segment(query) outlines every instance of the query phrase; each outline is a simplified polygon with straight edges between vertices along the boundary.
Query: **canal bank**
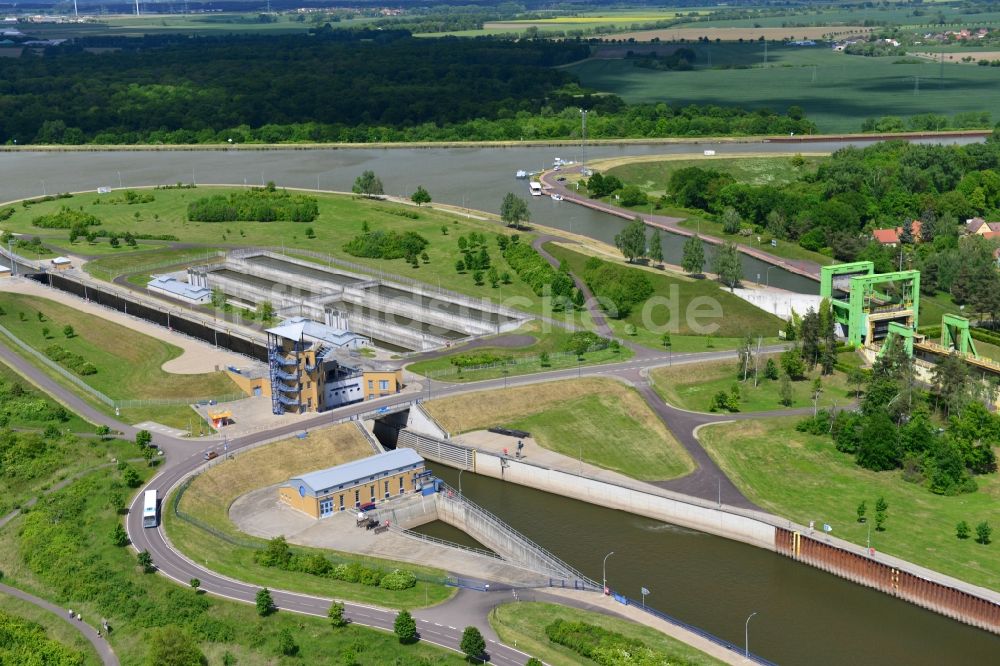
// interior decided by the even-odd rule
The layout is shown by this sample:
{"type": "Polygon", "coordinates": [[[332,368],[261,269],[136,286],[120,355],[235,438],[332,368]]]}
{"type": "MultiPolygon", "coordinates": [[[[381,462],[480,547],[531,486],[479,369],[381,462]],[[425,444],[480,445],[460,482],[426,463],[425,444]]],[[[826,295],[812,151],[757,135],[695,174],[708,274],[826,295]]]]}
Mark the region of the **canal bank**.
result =
{"type": "MultiPolygon", "coordinates": [[[[771,611],[798,626],[809,613],[823,617],[830,609],[822,596],[813,597],[811,590],[834,590],[838,596],[863,597],[872,607],[889,607],[896,616],[912,616],[929,623],[928,613],[900,601],[904,601],[996,631],[1000,624],[1000,605],[983,599],[997,594],[951,579],[949,586],[938,581],[946,578],[880,553],[871,558],[862,549],[767,514],[717,506],[634,481],[627,486],[605,481],[594,481],[566,471],[535,465],[479,449],[470,468],[477,476],[464,476],[466,492],[498,513],[499,509],[468,488],[480,485],[483,476],[492,477],[506,509],[517,495],[543,496],[536,514],[547,515],[543,506],[553,505],[553,493],[576,507],[562,514],[587,536],[606,542],[591,553],[623,550],[613,539],[605,540],[590,526],[595,514],[618,513],[623,524],[635,523],[637,516],[667,522],[652,528],[658,539],[630,531],[628,541],[647,543],[650,550],[637,555],[646,565],[628,572],[632,587],[651,587],[650,580],[670,579],[670,586],[689,586],[690,580],[679,581],[661,568],[668,565],[673,549],[658,541],[684,537],[686,547],[700,548],[709,538],[719,551],[740,551],[739,560],[722,560],[713,553],[700,554],[720,570],[713,572],[700,559],[688,565],[698,570],[705,589],[717,590],[720,572],[729,595],[745,584],[754,589],[769,578],[762,572],[780,573],[779,578],[810,579],[810,588],[764,586],[755,593],[764,597],[753,604],[770,606],[770,599],[781,599],[771,611]],[[800,570],[802,563],[881,591],[884,595],[825,576],[814,568],[808,574],[800,570]],[[757,546],[748,553],[746,547],[729,541],[723,548],[711,534],[757,546]],[[759,562],[763,569],[745,570],[743,562],[759,562]],[[791,559],[774,562],[775,551],[791,559]],[[732,581],[734,570],[744,571],[732,581]],[[586,509],[575,500],[589,503],[586,509]]],[[[576,542],[554,545],[552,536],[528,531],[528,535],[589,575],[595,571],[575,562],[576,542]]],[[[659,608],[730,640],[736,640],[709,614],[693,622],[672,604],[679,598],[672,594],[670,603],[659,608]]],[[[954,623],[937,616],[952,632],[979,637],[971,642],[1000,647],[1000,639],[978,631],[957,628],[954,623]]],[[[760,649],[762,656],[779,662],[804,663],[801,656],[792,660],[760,649]]],[[[499,514],[524,532],[529,528],[510,511],[499,514]]],[[[706,601],[686,597],[681,604],[703,612],[706,601]]],[[[833,625],[855,625],[855,618],[829,618],[833,625]]],[[[567,526],[554,527],[551,520],[545,520],[547,527],[566,538],[567,526]]],[[[897,663],[936,663],[908,657],[897,663]]],[[[609,575],[610,586],[619,591],[624,588],[609,575]]],[[[894,649],[902,656],[910,651],[901,646],[894,649]]],[[[453,465],[458,456],[441,461],[453,465]]],[[[850,631],[871,632],[870,626],[850,631]]],[[[575,469],[576,460],[565,463],[575,469]]]]}

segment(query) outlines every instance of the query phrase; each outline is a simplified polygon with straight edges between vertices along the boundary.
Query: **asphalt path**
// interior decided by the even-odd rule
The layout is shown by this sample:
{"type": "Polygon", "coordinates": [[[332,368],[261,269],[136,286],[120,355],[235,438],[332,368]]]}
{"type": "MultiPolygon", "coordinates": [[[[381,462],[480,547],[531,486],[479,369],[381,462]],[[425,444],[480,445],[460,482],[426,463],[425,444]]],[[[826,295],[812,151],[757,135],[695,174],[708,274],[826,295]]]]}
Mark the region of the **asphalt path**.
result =
{"type": "Polygon", "coordinates": [[[64,609],[19,589],[0,584],[0,594],[5,594],[25,601],[52,613],[81,633],[93,646],[97,652],[104,666],[118,666],[120,662],[105,638],[98,636],[97,630],[82,621],[69,618],[68,609],[64,609]]]}

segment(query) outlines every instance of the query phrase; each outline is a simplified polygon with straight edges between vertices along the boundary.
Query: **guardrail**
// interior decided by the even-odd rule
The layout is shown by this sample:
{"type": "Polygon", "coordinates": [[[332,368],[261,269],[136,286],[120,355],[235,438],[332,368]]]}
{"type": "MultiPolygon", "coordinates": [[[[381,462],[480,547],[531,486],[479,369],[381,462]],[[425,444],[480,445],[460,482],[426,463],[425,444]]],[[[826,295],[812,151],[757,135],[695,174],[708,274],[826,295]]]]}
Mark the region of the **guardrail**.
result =
{"type": "Polygon", "coordinates": [[[390,530],[406,537],[415,539],[436,545],[445,546],[451,548],[456,548],[473,554],[482,556],[501,561],[503,561],[503,558],[489,550],[466,546],[428,535],[423,534],[394,525],[390,525],[390,530]]]}
{"type": "Polygon", "coordinates": [[[476,504],[447,484],[442,482],[441,486],[446,491],[438,495],[446,500],[459,503],[477,518],[499,532],[520,543],[524,547],[532,551],[538,559],[550,569],[549,573],[554,573],[556,578],[575,579],[596,590],[603,589],[596,582],[588,578],[553,554],[507,524],[493,513],[476,504]]]}
{"type": "Polygon", "coordinates": [[[777,664],[753,653],[746,651],[745,647],[741,647],[706,631],[675,618],[663,612],[623,595],[615,594],[615,598],[620,601],[624,600],[625,604],[635,607],[664,621],[695,634],[704,639],[714,644],[742,655],[747,659],[763,666],[778,666],[777,664]]]}

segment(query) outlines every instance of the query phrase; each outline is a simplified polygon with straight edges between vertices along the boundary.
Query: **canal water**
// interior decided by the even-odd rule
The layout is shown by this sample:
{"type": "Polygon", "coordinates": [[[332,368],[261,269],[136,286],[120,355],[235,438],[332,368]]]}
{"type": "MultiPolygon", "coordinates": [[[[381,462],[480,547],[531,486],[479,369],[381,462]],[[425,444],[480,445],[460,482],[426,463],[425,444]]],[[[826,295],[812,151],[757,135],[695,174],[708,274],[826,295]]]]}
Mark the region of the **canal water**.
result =
{"type": "MultiPolygon", "coordinates": [[[[578,161],[582,158],[580,146],[509,148],[373,148],[304,150],[228,151],[0,152],[0,201],[57,192],[94,190],[102,186],[110,187],[167,184],[181,182],[258,185],[271,180],[281,186],[348,191],[361,171],[371,168],[381,179],[388,194],[409,196],[419,184],[427,188],[436,201],[497,213],[506,192],[520,193],[528,200],[534,222],[582,234],[610,243],[627,222],[616,217],[546,197],[528,197],[526,181],[513,178],[518,169],[532,171],[551,166],[555,157],[578,161]]],[[[719,154],[818,152],[833,151],[845,146],[844,141],[801,144],[771,143],[587,146],[586,159],[639,155],[688,154],[695,158],[708,148],[719,154]]],[[[767,277],[769,284],[803,293],[818,293],[817,282],[775,268],[766,276],[768,264],[743,256],[745,280],[755,281],[758,275],[767,277]]],[[[683,239],[669,234],[664,240],[664,254],[667,262],[680,264],[683,239]]],[[[706,254],[710,263],[713,249],[708,245],[706,254]]]]}
{"type": "MultiPolygon", "coordinates": [[[[778,663],[832,666],[878,664],[933,666],[998,663],[1000,638],[825,573],[763,549],[470,473],[461,475],[463,493],[589,577],[600,582],[604,555],[614,551],[607,561],[608,586],[637,600],[642,586],[651,590],[646,604],[739,645],[743,645],[745,619],[753,612],[759,613],[750,622],[750,650],[778,663]]],[[[458,471],[436,464],[433,471],[454,487],[458,487],[458,471]]],[[[445,538],[454,538],[454,531],[433,523],[416,530],[445,538]]]]}

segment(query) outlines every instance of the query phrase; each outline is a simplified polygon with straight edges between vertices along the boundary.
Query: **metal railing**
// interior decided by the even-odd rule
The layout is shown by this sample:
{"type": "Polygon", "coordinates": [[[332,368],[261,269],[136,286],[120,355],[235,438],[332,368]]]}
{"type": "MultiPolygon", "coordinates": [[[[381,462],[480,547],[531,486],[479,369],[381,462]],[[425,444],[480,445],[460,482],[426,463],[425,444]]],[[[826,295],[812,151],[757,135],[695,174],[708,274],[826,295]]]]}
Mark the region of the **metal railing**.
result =
{"type": "Polygon", "coordinates": [[[632,606],[673,625],[695,634],[704,639],[723,648],[745,656],[752,662],[766,666],[778,666],[777,664],[753,653],[748,653],[746,649],[692,625],[686,623],[656,609],[630,598],[616,594],[615,599],[624,599],[627,605],[632,606]]]}
{"type": "Polygon", "coordinates": [[[574,579],[581,581],[594,589],[602,589],[600,585],[569,565],[553,554],[513,528],[491,512],[469,500],[463,495],[447,484],[442,482],[441,487],[445,490],[439,495],[446,500],[459,503],[478,519],[486,523],[492,528],[518,542],[529,550],[555,574],[557,578],[574,579]]]}
{"type": "Polygon", "coordinates": [[[176,257],[172,259],[125,267],[124,269],[108,269],[99,265],[100,260],[86,264],[83,270],[89,274],[110,282],[122,275],[147,273],[160,268],[197,263],[211,258],[224,257],[225,253],[220,250],[183,257],[176,257]]]}
{"type": "Polygon", "coordinates": [[[390,525],[390,530],[406,537],[422,541],[428,543],[457,549],[477,555],[487,557],[495,560],[504,561],[502,557],[490,550],[472,547],[459,544],[443,539],[423,534],[407,529],[398,527],[397,525],[390,525]]]}

